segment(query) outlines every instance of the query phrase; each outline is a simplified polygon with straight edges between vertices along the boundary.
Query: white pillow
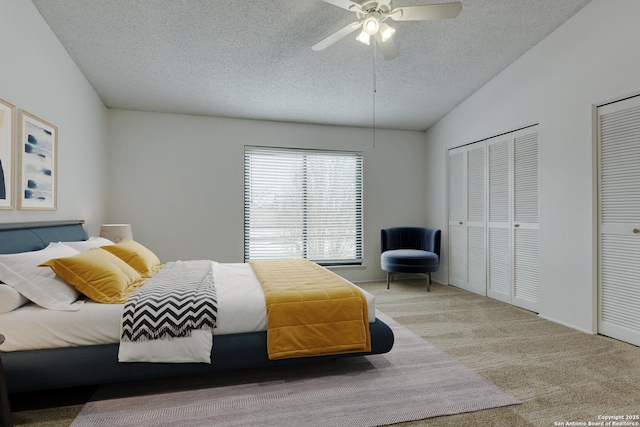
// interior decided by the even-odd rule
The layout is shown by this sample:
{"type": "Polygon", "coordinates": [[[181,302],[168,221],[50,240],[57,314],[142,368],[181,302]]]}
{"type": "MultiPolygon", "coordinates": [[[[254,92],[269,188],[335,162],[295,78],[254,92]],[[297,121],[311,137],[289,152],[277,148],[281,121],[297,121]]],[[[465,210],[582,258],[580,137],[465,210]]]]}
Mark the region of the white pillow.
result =
{"type": "Polygon", "coordinates": [[[0,281],[9,285],[29,300],[45,308],[54,310],[77,311],[83,304],[85,300],[78,300],[79,292],[56,275],[50,268],[37,266],[53,258],[67,257],[77,255],[78,251],[61,243],[51,243],[45,249],[15,254],[0,255],[0,281]]]}
{"type": "Polygon", "coordinates": [[[92,248],[110,245],[114,245],[114,242],[105,238],[92,236],[88,240],[84,241],[78,241],[60,242],[80,252],[85,252],[92,248]]]}
{"type": "Polygon", "coordinates": [[[0,313],[7,313],[12,311],[24,305],[30,301],[23,296],[11,286],[1,283],[0,284],[0,313]]]}

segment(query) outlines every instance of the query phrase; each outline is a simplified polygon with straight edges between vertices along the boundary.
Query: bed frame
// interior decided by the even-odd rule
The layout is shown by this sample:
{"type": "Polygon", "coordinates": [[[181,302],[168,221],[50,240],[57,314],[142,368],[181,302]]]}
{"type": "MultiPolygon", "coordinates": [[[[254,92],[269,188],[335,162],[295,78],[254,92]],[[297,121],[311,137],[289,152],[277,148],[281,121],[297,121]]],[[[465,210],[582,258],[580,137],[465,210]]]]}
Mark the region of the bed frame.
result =
{"type": "MultiPolygon", "coordinates": [[[[142,379],[176,376],[272,366],[321,360],[386,353],[393,347],[394,337],[392,330],[383,322],[376,318],[375,322],[370,324],[372,352],[275,360],[269,360],[267,354],[267,332],[258,332],[215,336],[211,356],[212,364],[187,363],[181,364],[151,363],[118,363],[118,344],[98,345],[2,353],[6,381],[9,392],[20,392],[142,379]]],[[[87,240],[87,234],[83,227],[84,220],[70,221],[0,224],[0,254],[16,253],[44,249],[50,242],[87,240]]]]}

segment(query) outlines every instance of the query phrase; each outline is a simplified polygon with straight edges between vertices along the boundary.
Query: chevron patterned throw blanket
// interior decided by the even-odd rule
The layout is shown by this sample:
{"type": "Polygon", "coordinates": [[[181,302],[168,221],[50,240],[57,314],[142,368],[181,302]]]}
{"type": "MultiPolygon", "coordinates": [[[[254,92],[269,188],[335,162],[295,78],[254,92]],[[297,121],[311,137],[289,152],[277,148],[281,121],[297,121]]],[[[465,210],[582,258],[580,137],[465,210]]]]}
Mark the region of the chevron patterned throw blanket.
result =
{"type": "Polygon", "coordinates": [[[121,341],[142,341],[180,337],[189,337],[192,330],[211,330],[216,327],[217,309],[217,299],[211,262],[204,260],[180,261],[168,263],[129,297],[123,309],[121,333],[121,341]]]}

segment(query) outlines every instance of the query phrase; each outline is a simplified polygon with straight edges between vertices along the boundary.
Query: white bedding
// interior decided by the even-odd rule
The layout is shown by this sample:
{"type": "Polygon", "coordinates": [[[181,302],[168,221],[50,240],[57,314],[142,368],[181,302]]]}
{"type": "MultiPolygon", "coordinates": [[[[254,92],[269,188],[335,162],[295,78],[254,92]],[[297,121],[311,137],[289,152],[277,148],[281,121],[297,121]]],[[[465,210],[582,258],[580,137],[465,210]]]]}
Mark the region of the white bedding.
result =
{"type": "MultiPolygon", "coordinates": [[[[3,352],[114,343],[119,342],[122,304],[101,304],[89,301],[76,312],[47,310],[32,304],[28,304],[9,313],[0,314],[0,331],[5,337],[5,341],[0,347],[3,352]]],[[[264,296],[262,289],[249,264],[239,263],[221,263],[213,262],[214,280],[216,286],[218,299],[218,320],[214,335],[265,331],[267,323],[264,296]]],[[[163,345],[171,342],[155,344],[159,347],[151,357],[155,362],[164,361],[177,362],[191,360],[195,351],[199,351],[211,336],[207,331],[204,337],[196,333],[189,345],[182,346],[182,350],[169,352],[163,345]]],[[[150,354],[146,351],[142,354],[134,347],[123,349],[121,344],[121,356],[129,362],[139,358],[149,359],[150,354]]],[[[375,297],[362,289],[367,299],[369,322],[375,322],[375,297]]]]}

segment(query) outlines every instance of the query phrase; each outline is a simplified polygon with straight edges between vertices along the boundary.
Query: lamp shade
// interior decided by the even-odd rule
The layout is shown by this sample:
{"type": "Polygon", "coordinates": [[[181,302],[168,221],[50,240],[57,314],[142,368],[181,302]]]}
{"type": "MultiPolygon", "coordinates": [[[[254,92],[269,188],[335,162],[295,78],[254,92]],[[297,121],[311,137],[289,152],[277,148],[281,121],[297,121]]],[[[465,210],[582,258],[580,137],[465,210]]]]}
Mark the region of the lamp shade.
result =
{"type": "Polygon", "coordinates": [[[100,237],[102,237],[112,241],[112,242],[117,243],[124,239],[128,239],[133,240],[131,224],[102,224],[100,231],[100,237]]]}
{"type": "Polygon", "coordinates": [[[380,19],[376,15],[372,13],[367,16],[364,21],[362,29],[366,34],[373,35],[377,33],[379,29],[381,24],[380,19]]]}
{"type": "Polygon", "coordinates": [[[356,39],[357,40],[362,43],[366,45],[370,45],[370,35],[368,34],[363,30],[356,39]]]}
{"type": "Polygon", "coordinates": [[[387,24],[383,22],[380,26],[380,30],[379,31],[383,42],[387,41],[395,32],[395,29],[394,29],[387,24]]]}

